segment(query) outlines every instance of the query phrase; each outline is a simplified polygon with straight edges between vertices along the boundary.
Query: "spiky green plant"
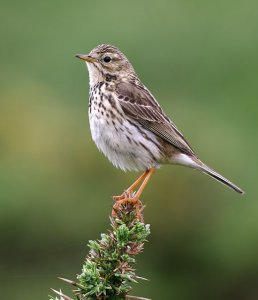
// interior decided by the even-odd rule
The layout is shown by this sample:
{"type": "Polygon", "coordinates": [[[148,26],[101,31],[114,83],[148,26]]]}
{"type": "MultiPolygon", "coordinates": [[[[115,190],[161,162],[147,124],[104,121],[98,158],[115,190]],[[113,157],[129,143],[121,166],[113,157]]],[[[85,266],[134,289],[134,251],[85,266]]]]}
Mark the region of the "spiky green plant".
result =
{"type": "MultiPolygon", "coordinates": [[[[150,233],[150,225],[144,224],[142,214],[140,220],[136,215],[135,206],[129,203],[125,203],[118,208],[113,214],[110,219],[111,223],[111,230],[105,234],[101,234],[101,239],[96,241],[89,241],[88,245],[90,249],[82,268],[82,273],[77,276],[77,282],[61,278],[63,280],[77,288],[73,292],[78,300],[98,300],[110,299],[114,300],[131,299],[145,299],[127,295],[132,289],[131,284],[139,279],[145,279],[136,275],[134,267],[135,261],[135,256],[143,251],[143,247],[147,237],[150,233]]],[[[60,292],[55,291],[62,298],[58,299],[73,300],[60,292]]]]}

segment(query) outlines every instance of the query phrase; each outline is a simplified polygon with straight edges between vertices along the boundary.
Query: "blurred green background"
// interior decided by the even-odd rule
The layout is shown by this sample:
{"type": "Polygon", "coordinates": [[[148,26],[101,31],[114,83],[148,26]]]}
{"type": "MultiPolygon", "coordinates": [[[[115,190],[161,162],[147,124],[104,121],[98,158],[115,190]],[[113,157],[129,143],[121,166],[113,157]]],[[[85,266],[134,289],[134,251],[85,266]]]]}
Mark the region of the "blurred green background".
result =
{"type": "Polygon", "coordinates": [[[156,299],[198,300],[203,299],[242,299],[249,300],[258,299],[258,259],[257,140],[258,34],[258,2],[229,0],[207,1],[113,1],[16,1],[2,0],[0,12],[1,27],[0,70],[0,205],[0,289],[1,299],[47,299],[51,287],[67,292],[70,288],[55,278],[61,276],[72,279],[80,272],[83,260],[88,250],[86,244],[89,239],[95,239],[109,227],[109,219],[112,203],[111,196],[122,192],[139,174],[118,171],[99,153],[91,140],[87,115],[88,99],[88,75],[85,65],[73,56],[77,53],[87,53],[98,44],[107,43],[116,45],[128,56],[142,80],[147,85],[202,159],[248,192],[242,197],[199,172],[176,166],[165,166],[154,175],[142,198],[146,205],[145,220],[151,224],[152,234],[144,252],[138,259],[138,274],[151,280],[135,285],[134,294],[156,299]]]}

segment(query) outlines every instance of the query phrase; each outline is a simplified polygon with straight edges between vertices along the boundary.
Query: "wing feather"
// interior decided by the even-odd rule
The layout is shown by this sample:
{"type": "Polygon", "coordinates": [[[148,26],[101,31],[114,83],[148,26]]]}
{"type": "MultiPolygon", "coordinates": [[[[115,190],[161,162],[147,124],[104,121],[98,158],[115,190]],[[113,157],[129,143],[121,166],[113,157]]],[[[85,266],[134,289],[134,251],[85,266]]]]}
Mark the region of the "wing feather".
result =
{"type": "Polygon", "coordinates": [[[131,83],[123,82],[116,85],[118,86],[116,88],[117,97],[125,114],[138,121],[142,126],[151,131],[163,139],[182,151],[187,154],[193,155],[194,151],[177,128],[165,114],[157,102],[147,89],[142,85],[138,85],[131,83]]]}

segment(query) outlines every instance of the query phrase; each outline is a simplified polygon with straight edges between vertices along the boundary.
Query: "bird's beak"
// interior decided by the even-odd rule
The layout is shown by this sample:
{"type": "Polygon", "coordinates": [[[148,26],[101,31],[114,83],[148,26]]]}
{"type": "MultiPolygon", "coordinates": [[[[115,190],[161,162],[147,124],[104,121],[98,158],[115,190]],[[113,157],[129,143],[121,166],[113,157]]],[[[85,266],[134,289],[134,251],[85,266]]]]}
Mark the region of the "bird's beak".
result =
{"type": "Polygon", "coordinates": [[[78,54],[74,56],[87,62],[88,62],[92,63],[97,61],[98,60],[94,58],[89,55],[82,54],[78,54]]]}

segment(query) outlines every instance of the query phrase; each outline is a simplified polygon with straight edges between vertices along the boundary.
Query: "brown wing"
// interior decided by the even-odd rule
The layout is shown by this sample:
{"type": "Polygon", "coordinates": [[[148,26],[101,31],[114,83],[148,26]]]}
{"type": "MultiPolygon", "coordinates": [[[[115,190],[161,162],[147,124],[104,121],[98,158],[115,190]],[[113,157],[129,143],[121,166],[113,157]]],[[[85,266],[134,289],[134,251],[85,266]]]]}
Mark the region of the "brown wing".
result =
{"type": "Polygon", "coordinates": [[[129,83],[122,82],[117,85],[116,92],[122,108],[125,114],[137,120],[140,124],[182,151],[187,154],[193,155],[194,153],[192,149],[183,136],[176,127],[164,113],[160,106],[149,92],[142,86],[129,83]]]}

